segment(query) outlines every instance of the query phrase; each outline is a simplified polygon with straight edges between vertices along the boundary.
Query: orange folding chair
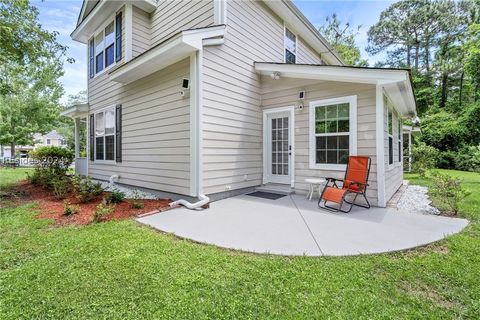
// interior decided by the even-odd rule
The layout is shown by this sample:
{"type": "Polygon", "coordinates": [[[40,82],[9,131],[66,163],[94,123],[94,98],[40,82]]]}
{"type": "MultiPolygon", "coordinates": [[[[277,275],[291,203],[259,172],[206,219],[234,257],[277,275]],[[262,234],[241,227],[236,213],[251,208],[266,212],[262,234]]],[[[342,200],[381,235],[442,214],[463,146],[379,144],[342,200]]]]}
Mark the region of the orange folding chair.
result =
{"type": "Polygon", "coordinates": [[[346,213],[350,212],[353,206],[354,205],[366,208],[370,208],[370,204],[366,196],[366,191],[368,186],[368,180],[371,163],[370,157],[364,156],[349,156],[346,173],[344,179],[326,178],[327,182],[318,202],[318,207],[336,211],[341,211],[346,213]],[[360,194],[365,199],[366,205],[356,203],[357,198],[360,194]],[[351,206],[347,210],[342,210],[342,206],[344,202],[351,206]],[[337,208],[327,205],[327,202],[333,202],[339,205],[337,208]],[[351,201],[346,199],[349,195],[353,195],[353,200],[351,201]],[[342,182],[341,188],[336,182],[342,182]],[[325,200],[323,206],[321,204],[321,200],[325,200]]]}

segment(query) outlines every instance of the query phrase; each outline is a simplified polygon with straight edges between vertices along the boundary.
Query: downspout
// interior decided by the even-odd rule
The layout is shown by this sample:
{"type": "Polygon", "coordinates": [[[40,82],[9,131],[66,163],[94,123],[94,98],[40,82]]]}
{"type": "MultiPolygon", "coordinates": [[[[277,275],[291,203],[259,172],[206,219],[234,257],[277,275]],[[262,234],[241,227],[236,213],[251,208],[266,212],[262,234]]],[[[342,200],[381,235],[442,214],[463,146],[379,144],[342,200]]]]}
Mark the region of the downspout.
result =
{"type": "Polygon", "coordinates": [[[189,209],[208,208],[208,204],[210,200],[207,196],[202,193],[202,131],[202,111],[203,101],[202,70],[203,50],[200,49],[190,56],[190,74],[192,89],[191,87],[190,106],[190,113],[191,117],[190,126],[190,138],[191,142],[190,153],[190,168],[191,172],[190,177],[190,185],[191,183],[190,193],[194,196],[198,197],[199,201],[195,203],[191,203],[183,199],[178,200],[170,203],[170,207],[177,207],[182,205],[189,209]]]}

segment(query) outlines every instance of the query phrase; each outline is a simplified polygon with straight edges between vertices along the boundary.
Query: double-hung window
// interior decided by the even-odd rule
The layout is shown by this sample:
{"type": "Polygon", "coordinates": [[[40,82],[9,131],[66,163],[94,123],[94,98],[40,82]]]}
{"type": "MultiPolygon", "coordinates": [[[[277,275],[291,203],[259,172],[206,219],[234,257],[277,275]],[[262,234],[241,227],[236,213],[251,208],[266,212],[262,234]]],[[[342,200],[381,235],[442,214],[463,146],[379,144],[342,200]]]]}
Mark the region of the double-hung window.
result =
{"type": "Polygon", "coordinates": [[[94,37],[95,51],[95,72],[98,73],[113,64],[115,60],[115,54],[114,45],[115,41],[114,28],[114,23],[113,21],[104,28],[99,34],[94,37]]]}
{"type": "Polygon", "coordinates": [[[97,74],[101,72],[121,59],[122,55],[121,49],[122,23],[122,14],[120,11],[108,24],[97,32],[89,41],[89,49],[88,53],[89,57],[89,70],[90,78],[93,78],[95,74],[97,74]]]}
{"type": "Polygon", "coordinates": [[[109,160],[111,161],[115,159],[115,108],[110,108],[103,111],[99,112],[95,114],[95,160],[109,160]]]}
{"type": "Polygon", "coordinates": [[[295,64],[296,62],[296,58],[297,42],[296,35],[289,30],[289,29],[285,27],[284,43],[285,57],[285,63],[290,64],[295,64]]]}
{"type": "Polygon", "coordinates": [[[394,157],[393,152],[393,114],[391,110],[387,107],[387,123],[388,143],[388,160],[389,165],[393,164],[394,157]]]}
{"type": "Polygon", "coordinates": [[[356,154],[356,96],[345,97],[311,102],[309,114],[310,120],[310,167],[313,169],[344,169],[348,161],[348,156],[356,154]]]}

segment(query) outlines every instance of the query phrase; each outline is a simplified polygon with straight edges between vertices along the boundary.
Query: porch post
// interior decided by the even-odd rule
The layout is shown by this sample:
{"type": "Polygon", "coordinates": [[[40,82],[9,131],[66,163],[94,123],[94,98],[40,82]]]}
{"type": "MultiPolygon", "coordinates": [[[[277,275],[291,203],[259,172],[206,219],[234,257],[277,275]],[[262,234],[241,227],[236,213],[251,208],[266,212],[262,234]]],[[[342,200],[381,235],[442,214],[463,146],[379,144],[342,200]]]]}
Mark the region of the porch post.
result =
{"type": "Polygon", "coordinates": [[[75,159],[79,158],[80,154],[80,117],[79,119],[78,117],[74,119],[75,125],[75,159]]]}
{"type": "Polygon", "coordinates": [[[409,140],[408,144],[409,160],[409,172],[411,172],[412,162],[412,158],[411,145],[412,141],[411,136],[411,130],[408,134],[408,138],[409,140]]]}

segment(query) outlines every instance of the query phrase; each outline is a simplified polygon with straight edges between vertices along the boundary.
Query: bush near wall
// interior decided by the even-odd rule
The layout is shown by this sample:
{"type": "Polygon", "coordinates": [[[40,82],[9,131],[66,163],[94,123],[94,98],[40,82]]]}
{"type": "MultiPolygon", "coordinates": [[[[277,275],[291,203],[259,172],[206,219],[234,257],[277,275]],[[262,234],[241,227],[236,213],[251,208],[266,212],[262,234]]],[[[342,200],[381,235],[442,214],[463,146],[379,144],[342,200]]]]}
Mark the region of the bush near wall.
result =
{"type": "Polygon", "coordinates": [[[54,195],[59,199],[63,199],[71,189],[71,182],[67,174],[68,167],[73,163],[74,155],[70,150],[64,148],[51,146],[44,146],[46,147],[41,147],[31,153],[31,157],[34,162],[35,168],[33,174],[29,175],[29,180],[33,183],[53,191],[54,195]]]}

